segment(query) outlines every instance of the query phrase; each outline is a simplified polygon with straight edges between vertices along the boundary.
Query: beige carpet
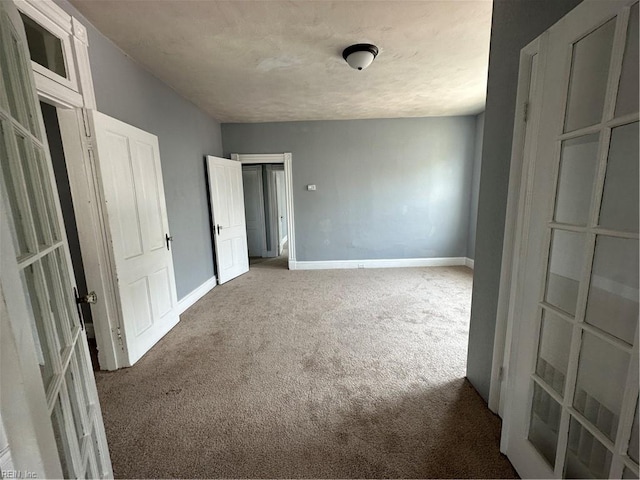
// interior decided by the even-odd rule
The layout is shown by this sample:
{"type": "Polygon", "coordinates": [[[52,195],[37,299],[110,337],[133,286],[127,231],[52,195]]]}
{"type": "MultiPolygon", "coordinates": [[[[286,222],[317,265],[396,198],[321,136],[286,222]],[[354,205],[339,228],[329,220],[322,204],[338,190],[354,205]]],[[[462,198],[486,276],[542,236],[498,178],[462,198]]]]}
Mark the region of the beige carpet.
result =
{"type": "Polygon", "coordinates": [[[257,263],[247,274],[213,290],[183,315],[180,324],[132,368],[96,374],[115,475],[119,477],[332,478],[505,478],[517,475],[498,449],[500,423],[464,378],[472,277],[470,270],[465,267],[305,271],[287,271],[286,260],[279,258],[257,263]]]}

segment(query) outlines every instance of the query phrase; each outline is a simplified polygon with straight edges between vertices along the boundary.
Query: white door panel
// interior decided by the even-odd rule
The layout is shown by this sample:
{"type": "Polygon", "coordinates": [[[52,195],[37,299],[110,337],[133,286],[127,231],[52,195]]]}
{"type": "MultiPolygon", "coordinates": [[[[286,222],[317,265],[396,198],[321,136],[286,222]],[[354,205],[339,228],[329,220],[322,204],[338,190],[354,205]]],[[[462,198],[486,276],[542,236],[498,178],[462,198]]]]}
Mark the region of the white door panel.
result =
{"type": "Polygon", "coordinates": [[[218,278],[220,285],[248,271],[249,267],[247,244],[247,234],[245,220],[244,197],[242,179],[242,167],[240,162],[209,156],[207,160],[211,202],[212,222],[214,230],[214,238],[218,278]]]}
{"type": "Polygon", "coordinates": [[[168,239],[169,232],[157,136],[153,135],[97,112],[93,111],[91,115],[95,131],[97,151],[100,161],[107,213],[111,234],[118,287],[122,308],[122,324],[129,366],[133,364],[143,355],[179,321],[172,256],[168,239]]]}
{"type": "Polygon", "coordinates": [[[519,249],[521,266],[512,311],[513,332],[507,389],[508,398],[503,431],[507,455],[522,478],[638,478],[638,206],[638,93],[622,102],[618,87],[630,82],[638,86],[637,52],[638,4],[633,1],[585,1],[545,33],[548,42],[540,60],[542,95],[534,99],[540,110],[539,137],[526,140],[534,143],[533,169],[526,200],[528,220],[519,249]],[[624,75],[636,75],[630,81],[624,75]]]}

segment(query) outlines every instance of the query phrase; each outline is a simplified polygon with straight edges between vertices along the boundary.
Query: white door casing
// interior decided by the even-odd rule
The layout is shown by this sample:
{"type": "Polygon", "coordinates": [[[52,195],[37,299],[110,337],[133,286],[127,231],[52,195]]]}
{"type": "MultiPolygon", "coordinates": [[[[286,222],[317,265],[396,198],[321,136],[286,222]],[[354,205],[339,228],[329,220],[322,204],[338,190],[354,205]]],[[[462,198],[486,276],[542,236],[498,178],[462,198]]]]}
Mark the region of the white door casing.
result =
{"type": "Polygon", "coordinates": [[[64,151],[88,288],[96,291],[99,301],[91,307],[98,350],[100,369],[114,370],[126,365],[126,359],[117,333],[120,329],[120,308],[117,298],[117,289],[111,269],[113,263],[111,246],[107,238],[108,225],[106,220],[97,165],[92,150],[93,133],[85,109],[95,109],[96,105],[89,59],[87,30],[78,19],[68,14],[54,2],[37,0],[13,0],[20,12],[33,20],[62,41],[65,64],[68,68],[66,79],[31,61],[39,98],[57,108],[64,151]]]}
{"type": "Polygon", "coordinates": [[[491,410],[502,418],[504,414],[504,405],[507,397],[505,390],[507,384],[505,374],[508,364],[511,333],[507,320],[515,304],[516,285],[518,281],[520,253],[526,248],[526,240],[523,236],[524,227],[529,224],[529,213],[526,201],[531,188],[533,160],[536,150],[536,140],[539,124],[541,93],[540,70],[546,48],[546,34],[539,37],[522,49],[521,53],[513,139],[513,148],[510,166],[510,173],[499,291],[490,391],[488,405],[491,410]]]}
{"type": "Polygon", "coordinates": [[[173,262],[158,143],[156,136],[95,111],[90,111],[95,135],[95,150],[100,168],[114,260],[119,299],[122,311],[123,339],[128,359],[127,364],[132,365],[179,322],[173,262]]]}
{"type": "Polygon", "coordinates": [[[295,214],[294,208],[293,191],[292,154],[287,152],[278,154],[231,154],[231,159],[239,162],[244,165],[257,164],[283,164],[284,168],[285,201],[286,205],[287,219],[286,225],[287,229],[288,255],[288,266],[291,271],[297,268],[296,263],[295,214]]]}
{"type": "Polygon", "coordinates": [[[211,205],[212,221],[214,232],[214,244],[216,259],[218,284],[222,284],[248,271],[249,269],[242,175],[242,166],[240,162],[207,155],[207,164],[211,205]]]}
{"type": "Polygon", "coordinates": [[[540,63],[542,94],[539,131],[531,174],[523,177],[522,190],[526,191],[525,209],[529,218],[513,254],[519,256],[508,320],[512,332],[503,429],[503,448],[522,478],[582,478],[587,477],[638,478],[638,174],[638,4],[631,1],[585,1],[546,32],[548,46],[540,63]]]}
{"type": "Polygon", "coordinates": [[[249,256],[254,257],[262,257],[266,256],[266,236],[264,206],[263,177],[261,165],[247,166],[242,168],[244,202],[247,234],[247,239],[249,256]]]}
{"type": "Polygon", "coordinates": [[[0,396],[1,415],[16,475],[36,475],[40,477],[111,477],[112,473],[99,403],[84,330],[74,300],[75,282],[47,143],[22,21],[12,2],[0,2],[0,132],[1,224],[0,235],[1,289],[0,301],[2,370],[0,396]]]}

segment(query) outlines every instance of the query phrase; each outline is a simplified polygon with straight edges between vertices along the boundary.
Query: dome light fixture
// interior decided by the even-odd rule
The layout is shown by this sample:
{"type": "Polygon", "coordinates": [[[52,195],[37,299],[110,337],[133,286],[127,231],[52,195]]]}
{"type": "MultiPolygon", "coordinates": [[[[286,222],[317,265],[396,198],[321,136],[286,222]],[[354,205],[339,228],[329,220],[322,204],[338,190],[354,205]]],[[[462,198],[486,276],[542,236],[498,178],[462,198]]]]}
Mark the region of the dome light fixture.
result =
{"type": "Polygon", "coordinates": [[[379,50],[375,45],[369,44],[355,44],[346,48],[343,52],[343,57],[348,64],[353,68],[358,70],[362,70],[368,67],[373,61],[378,54],[379,50]]]}

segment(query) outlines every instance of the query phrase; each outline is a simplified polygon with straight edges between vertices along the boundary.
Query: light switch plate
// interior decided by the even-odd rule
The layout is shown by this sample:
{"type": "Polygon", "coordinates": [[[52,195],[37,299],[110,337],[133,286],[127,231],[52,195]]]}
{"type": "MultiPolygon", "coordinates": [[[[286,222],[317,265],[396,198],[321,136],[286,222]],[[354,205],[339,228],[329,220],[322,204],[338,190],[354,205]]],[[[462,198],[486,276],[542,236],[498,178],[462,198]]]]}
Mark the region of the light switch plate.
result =
{"type": "Polygon", "coordinates": [[[307,185],[307,190],[310,191],[315,191],[316,189],[316,185],[314,184],[312,185],[307,185]]]}

